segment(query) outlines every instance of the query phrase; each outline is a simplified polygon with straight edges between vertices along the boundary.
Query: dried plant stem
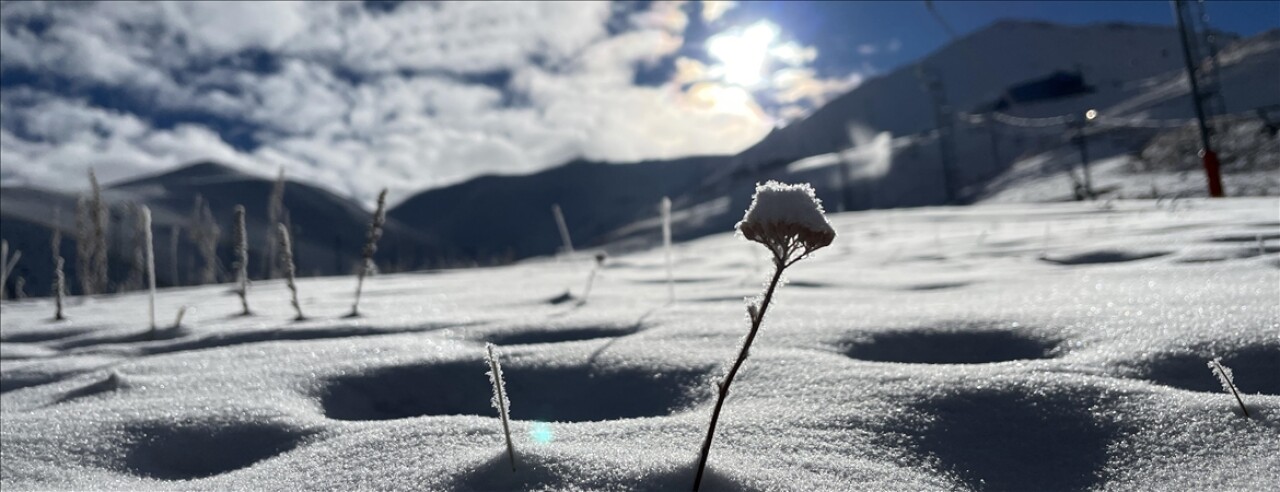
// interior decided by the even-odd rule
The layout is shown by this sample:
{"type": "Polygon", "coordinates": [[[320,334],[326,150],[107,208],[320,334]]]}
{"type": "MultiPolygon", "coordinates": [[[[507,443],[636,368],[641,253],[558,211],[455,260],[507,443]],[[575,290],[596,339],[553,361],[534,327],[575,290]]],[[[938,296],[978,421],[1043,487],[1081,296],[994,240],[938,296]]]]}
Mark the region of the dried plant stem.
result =
{"type": "Polygon", "coordinates": [[[236,271],[237,293],[240,298],[242,306],[242,315],[246,316],[251,314],[247,299],[248,277],[248,256],[247,233],[245,222],[245,208],[241,205],[236,205],[234,209],[234,246],[236,257],[236,271]]]}
{"type": "Polygon", "coordinates": [[[181,328],[182,322],[188,307],[184,305],[180,307],[176,314],[172,329],[176,330],[181,328]]]}
{"type": "Polygon", "coordinates": [[[157,328],[155,316],[156,283],[155,268],[155,260],[151,222],[151,211],[147,206],[143,205],[140,209],[140,226],[144,234],[143,236],[146,262],[149,293],[149,309],[150,331],[153,337],[157,328]]]}
{"type": "Polygon", "coordinates": [[[566,254],[571,258],[572,258],[575,252],[567,225],[560,206],[557,204],[553,204],[552,209],[558,228],[566,254]]]}
{"type": "Polygon", "coordinates": [[[92,271],[92,260],[96,246],[93,240],[92,231],[92,221],[90,209],[90,200],[88,196],[83,194],[78,197],[76,208],[76,271],[79,281],[82,295],[91,295],[95,293],[94,285],[94,277],[92,271]]]}
{"type": "Polygon", "coordinates": [[[287,285],[291,293],[291,302],[297,314],[295,320],[304,320],[305,317],[301,309],[298,297],[295,278],[296,270],[293,259],[291,240],[288,228],[282,223],[277,223],[277,229],[279,241],[280,255],[280,266],[283,268],[287,285]]]}
{"type": "Polygon", "coordinates": [[[585,304],[591,290],[595,276],[599,267],[597,266],[593,266],[589,273],[588,278],[584,287],[582,298],[579,302],[581,304],[585,304]]]}
{"type": "Polygon", "coordinates": [[[499,410],[507,447],[510,462],[513,473],[516,469],[513,444],[510,433],[508,400],[505,394],[505,385],[500,364],[491,344],[486,344],[487,360],[490,366],[490,378],[494,388],[494,405],[499,410]]]}
{"type": "Polygon", "coordinates": [[[13,270],[21,257],[21,251],[15,250],[12,259],[9,255],[9,245],[7,241],[0,240],[0,300],[5,299],[5,288],[7,285],[7,279],[9,275],[13,270]]]}
{"type": "Polygon", "coordinates": [[[54,269],[53,284],[53,295],[55,299],[55,312],[54,321],[61,321],[65,319],[63,312],[63,306],[66,289],[65,283],[64,262],[61,252],[62,233],[60,228],[61,222],[61,209],[56,207],[54,211],[53,230],[50,243],[54,269]]]}
{"type": "Polygon", "coordinates": [[[718,386],[718,396],[701,450],[693,491],[699,490],[714,435],[723,404],[728,394],[730,386],[736,375],[748,356],[750,348],[757,334],[778,284],[784,269],[790,264],[775,258],[775,270],[758,309],[750,309],[752,325],[735,361],[718,386]]]}
{"type": "MultiPolygon", "coordinates": [[[[284,214],[283,199],[285,188],[285,178],[284,169],[280,168],[268,199],[268,224],[273,224],[284,222],[284,214]]],[[[263,276],[268,279],[279,277],[278,264],[274,261],[263,262],[263,276]]],[[[267,237],[267,257],[274,259],[278,255],[276,250],[278,238],[267,237]]]]}
{"type": "Polygon", "coordinates": [[[376,267],[373,257],[377,250],[377,242],[382,234],[382,229],[385,222],[385,205],[387,190],[384,188],[379,195],[376,209],[372,218],[364,247],[362,251],[362,260],[359,271],[356,292],[350,316],[359,316],[358,309],[361,297],[363,284],[366,275],[372,272],[376,267]]]}
{"type": "Polygon", "coordinates": [[[107,224],[109,216],[109,210],[102,200],[100,187],[93,169],[89,169],[89,175],[92,193],[92,197],[89,203],[89,211],[92,227],[92,237],[93,245],[91,263],[94,293],[106,293],[109,283],[108,266],[107,224]]]}
{"type": "Polygon", "coordinates": [[[660,205],[662,224],[662,229],[666,269],[667,282],[669,298],[668,302],[674,302],[674,287],[672,257],[671,245],[672,241],[671,226],[671,202],[669,198],[664,196],[660,205]]]}
{"type": "Polygon", "coordinates": [[[1226,387],[1229,389],[1237,401],[1242,411],[1245,418],[1250,418],[1250,415],[1235,385],[1227,375],[1227,371],[1216,359],[1209,361],[1215,371],[1219,373],[1220,380],[1224,382],[1226,387]]]}
{"type": "Polygon", "coordinates": [[[65,275],[63,270],[64,260],[61,256],[55,256],[54,261],[54,276],[55,316],[54,321],[61,321],[65,319],[63,312],[64,297],[65,291],[65,275]]]}

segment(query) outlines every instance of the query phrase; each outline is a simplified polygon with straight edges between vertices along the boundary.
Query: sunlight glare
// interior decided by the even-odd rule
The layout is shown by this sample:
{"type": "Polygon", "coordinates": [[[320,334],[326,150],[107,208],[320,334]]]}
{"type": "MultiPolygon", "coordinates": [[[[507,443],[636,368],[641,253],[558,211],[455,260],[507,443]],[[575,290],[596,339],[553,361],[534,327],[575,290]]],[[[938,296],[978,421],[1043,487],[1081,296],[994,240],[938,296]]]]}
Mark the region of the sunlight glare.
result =
{"type": "Polygon", "coordinates": [[[760,21],[738,32],[721,33],[711,37],[707,42],[708,52],[723,64],[724,80],[729,83],[749,87],[759,84],[763,78],[770,47],[778,35],[778,30],[774,25],[766,21],[760,21]]]}

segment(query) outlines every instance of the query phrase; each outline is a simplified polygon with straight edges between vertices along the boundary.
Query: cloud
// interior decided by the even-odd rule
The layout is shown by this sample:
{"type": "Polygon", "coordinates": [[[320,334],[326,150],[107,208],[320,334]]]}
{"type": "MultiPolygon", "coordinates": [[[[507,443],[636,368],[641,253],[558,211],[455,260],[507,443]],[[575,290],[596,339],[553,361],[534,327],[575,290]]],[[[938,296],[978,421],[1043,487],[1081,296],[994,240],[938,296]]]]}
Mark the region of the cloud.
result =
{"type": "MultiPolygon", "coordinates": [[[[213,159],[268,177],[282,166],[289,175],[370,202],[382,187],[390,187],[394,200],[425,188],[452,184],[485,173],[528,173],[580,157],[613,162],[739,152],[769,132],[777,111],[801,111],[856,82],[822,79],[806,68],[818,55],[817,50],[788,41],[777,42],[769,53],[781,71],[756,93],[717,80],[717,67],[689,55],[683,36],[691,11],[684,2],[656,2],[622,11],[608,2],[406,2],[393,9],[370,9],[357,2],[293,2],[63,3],[7,2],[0,5],[0,70],[5,80],[0,96],[0,181],[77,189],[88,166],[108,181],[166,170],[195,160],[213,159]],[[675,63],[670,79],[655,86],[635,84],[637,69],[675,63]],[[760,101],[781,97],[785,105],[763,109],[760,101]]],[[[702,2],[702,21],[720,20],[733,2],[702,2]]]]}
{"type": "Polygon", "coordinates": [[[816,48],[812,47],[804,46],[794,42],[784,42],[774,47],[770,50],[770,54],[783,63],[790,66],[804,66],[814,61],[818,55],[816,48]]]}
{"type": "Polygon", "coordinates": [[[684,32],[688,24],[688,17],[684,10],[685,1],[662,0],[651,3],[650,9],[633,14],[631,18],[632,24],[641,29],[657,29],[676,34],[680,34],[684,32]]]}
{"type": "Polygon", "coordinates": [[[864,56],[869,56],[881,53],[896,53],[902,49],[902,43],[898,38],[894,38],[885,44],[867,43],[861,44],[857,46],[858,53],[864,56]]]}
{"type": "Polygon", "coordinates": [[[716,21],[721,18],[724,14],[736,6],[737,2],[729,0],[703,0],[701,3],[701,17],[704,23],[711,23],[716,21]]]}
{"type": "Polygon", "coordinates": [[[199,159],[215,159],[235,165],[246,166],[252,165],[246,156],[231,148],[216,134],[200,126],[181,125],[165,130],[155,130],[138,118],[128,114],[93,107],[81,100],[68,99],[37,91],[18,90],[5,92],[0,102],[0,109],[5,115],[4,129],[0,129],[0,141],[5,179],[20,183],[60,187],[82,185],[81,178],[89,166],[94,167],[102,179],[110,181],[162,170],[176,162],[187,162],[199,159]],[[35,162],[40,165],[22,165],[35,162]]]}
{"type": "Polygon", "coordinates": [[[776,72],[773,79],[773,85],[779,89],[776,98],[780,103],[789,104],[800,102],[807,102],[809,106],[816,107],[825,103],[832,97],[851,90],[861,83],[863,79],[860,74],[855,73],[843,78],[819,78],[812,69],[802,68],[791,68],[776,72]]]}

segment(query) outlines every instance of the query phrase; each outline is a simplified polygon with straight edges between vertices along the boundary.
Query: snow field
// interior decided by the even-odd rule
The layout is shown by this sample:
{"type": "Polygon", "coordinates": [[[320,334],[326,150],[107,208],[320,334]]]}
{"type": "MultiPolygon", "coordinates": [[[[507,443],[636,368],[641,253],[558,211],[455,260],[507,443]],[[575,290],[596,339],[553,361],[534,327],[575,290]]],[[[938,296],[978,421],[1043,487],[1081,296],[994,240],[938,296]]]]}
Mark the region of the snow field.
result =
{"type": "MultiPolygon", "coordinates": [[[[725,233],[675,246],[676,303],[668,304],[662,250],[617,256],[604,263],[587,302],[550,303],[567,289],[579,295],[592,260],[535,260],[500,268],[377,276],[367,280],[359,318],[347,318],[355,277],[301,279],[298,294],[309,320],[294,322],[283,282],[258,282],[250,287],[253,316],[242,316],[231,285],[161,290],[156,303],[161,335],[146,340],[146,296],[142,293],[69,300],[67,322],[51,323],[52,300],[5,303],[0,328],[0,484],[4,489],[229,490],[687,490],[714,397],[712,383],[724,370],[749,324],[741,298],[755,295],[770,271],[766,250],[725,233]],[[499,344],[511,407],[518,471],[511,473],[483,357],[485,341],[499,344]],[[181,329],[164,330],[180,306],[191,306],[181,329]]],[[[1021,205],[877,211],[831,215],[836,242],[790,269],[724,408],[704,483],[706,490],[873,490],[1267,489],[1280,478],[1280,200],[1272,198],[1021,205]],[[1204,364],[1215,354],[1231,369],[1254,418],[1246,420],[1204,364]]]]}

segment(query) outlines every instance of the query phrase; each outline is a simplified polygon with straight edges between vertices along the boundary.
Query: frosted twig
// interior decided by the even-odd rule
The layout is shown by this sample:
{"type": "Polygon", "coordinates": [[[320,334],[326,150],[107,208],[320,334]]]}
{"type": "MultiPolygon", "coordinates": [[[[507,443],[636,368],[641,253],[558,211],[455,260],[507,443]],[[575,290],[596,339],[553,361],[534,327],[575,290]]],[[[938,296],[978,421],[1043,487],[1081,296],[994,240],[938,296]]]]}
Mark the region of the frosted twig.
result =
{"type": "Polygon", "coordinates": [[[565,251],[568,256],[572,258],[575,252],[574,249],[566,222],[559,204],[553,204],[552,209],[554,217],[556,221],[565,251]]]}
{"type": "Polygon", "coordinates": [[[377,242],[380,238],[385,220],[385,204],[387,191],[385,187],[379,194],[375,211],[371,220],[364,247],[362,251],[362,260],[360,266],[355,296],[350,316],[359,316],[359,305],[361,297],[363,284],[366,275],[370,274],[377,269],[373,259],[377,249],[377,242]]]}
{"type": "MultiPolygon", "coordinates": [[[[268,199],[268,224],[276,224],[284,221],[284,211],[283,200],[285,189],[285,174],[282,166],[279,170],[268,199]]],[[[273,260],[264,262],[262,276],[268,279],[273,279],[279,277],[279,266],[274,260],[277,256],[277,244],[278,238],[269,238],[267,240],[268,249],[267,257],[273,260]]]]}
{"type": "Polygon", "coordinates": [[[180,307],[176,314],[172,329],[175,330],[179,329],[182,325],[183,318],[188,309],[186,305],[180,307]]]}
{"type": "Polygon", "coordinates": [[[1238,403],[1242,411],[1245,418],[1250,418],[1249,413],[1234,383],[1231,369],[1221,364],[1221,357],[1214,357],[1207,365],[1218,378],[1223,390],[1233,395],[1238,403]]]}
{"type": "Polygon", "coordinates": [[[719,416],[733,380],[746,359],[785,269],[818,249],[830,245],[836,236],[824,214],[821,204],[809,184],[789,185],[772,181],[757,186],[753,202],[742,221],[735,227],[746,239],[765,245],[773,254],[774,272],[759,302],[753,302],[747,306],[751,321],[751,326],[734,361],[719,384],[717,398],[699,459],[693,490],[698,491],[704,473],[719,416]]]}
{"type": "Polygon", "coordinates": [[[490,368],[488,375],[494,390],[494,395],[491,401],[492,405],[499,411],[505,437],[510,462],[513,473],[516,469],[516,465],[510,429],[509,418],[510,403],[505,391],[505,383],[498,357],[494,351],[495,346],[490,343],[486,343],[486,360],[490,368]]]}
{"type": "Polygon", "coordinates": [[[156,289],[155,262],[151,221],[151,212],[148,206],[142,205],[140,208],[140,226],[144,233],[144,242],[148,284],[149,292],[149,310],[150,332],[153,339],[156,331],[155,307],[156,289]]]}
{"type": "Polygon", "coordinates": [[[236,205],[234,209],[234,222],[233,237],[236,259],[235,263],[237,292],[242,304],[242,315],[250,315],[251,313],[247,299],[247,291],[249,282],[248,275],[248,255],[247,232],[245,221],[245,208],[241,205],[236,205]]]}
{"type": "Polygon", "coordinates": [[[10,273],[11,273],[21,257],[21,251],[15,250],[12,257],[9,256],[9,243],[5,240],[0,240],[0,300],[5,299],[5,288],[7,285],[7,279],[10,273]]]}
{"type": "Polygon", "coordinates": [[[54,269],[53,282],[53,295],[55,299],[55,312],[54,321],[61,321],[65,319],[63,312],[64,297],[66,292],[64,268],[64,260],[61,254],[61,236],[60,221],[61,209],[56,207],[54,213],[53,230],[50,243],[54,269]]]}
{"type": "Polygon", "coordinates": [[[662,221],[662,230],[665,260],[668,291],[668,302],[674,302],[674,287],[672,257],[671,208],[671,202],[669,198],[664,196],[661,202],[660,208],[662,221]]]}
{"type": "Polygon", "coordinates": [[[284,272],[286,280],[286,284],[291,293],[291,303],[296,312],[295,320],[304,320],[305,318],[299,303],[295,277],[296,269],[294,264],[291,240],[288,228],[282,223],[277,223],[277,233],[279,241],[280,257],[280,265],[284,272]]]}
{"type": "Polygon", "coordinates": [[[595,263],[589,273],[579,304],[585,304],[592,287],[594,278],[601,267],[607,258],[607,254],[603,252],[598,252],[595,256],[595,263]]]}
{"type": "Polygon", "coordinates": [[[94,293],[106,293],[109,283],[108,266],[107,224],[109,216],[109,211],[102,199],[100,187],[94,171],[90,168],[89,175],[91,187],[91,196],[88,211],[92,226],[92,252],[90,277],[94,287],[94,293]]]}

